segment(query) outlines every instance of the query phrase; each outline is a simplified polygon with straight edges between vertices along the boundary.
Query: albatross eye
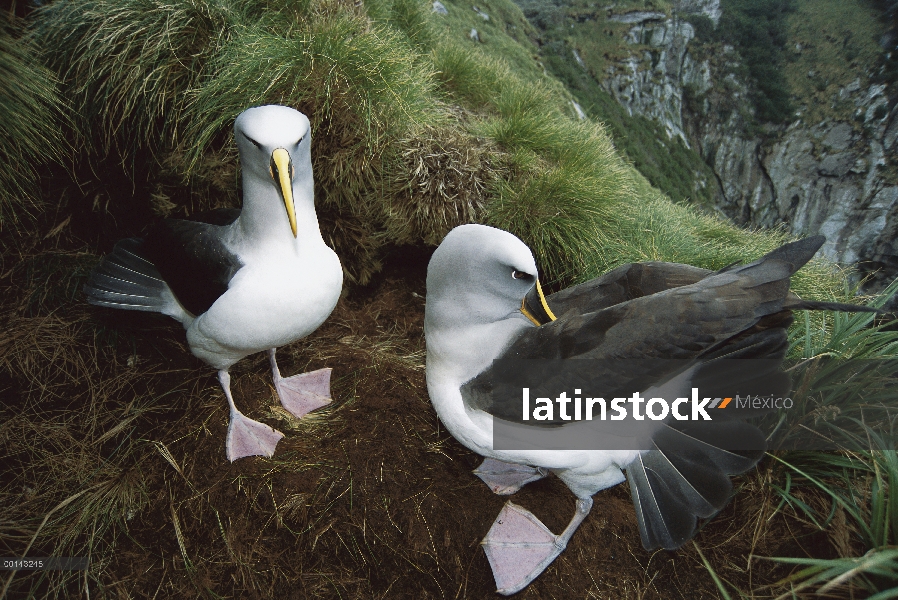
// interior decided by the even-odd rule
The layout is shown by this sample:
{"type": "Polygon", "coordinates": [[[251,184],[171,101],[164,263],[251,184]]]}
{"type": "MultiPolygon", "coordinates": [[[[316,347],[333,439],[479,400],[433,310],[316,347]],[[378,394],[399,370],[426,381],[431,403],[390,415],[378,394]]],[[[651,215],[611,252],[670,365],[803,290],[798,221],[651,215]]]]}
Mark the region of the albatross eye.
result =
{"type": "Polygon", "coordinates": [[[241,133],[245,139],[246,139],[259,149],[262,150],[262,145],[258,142],[244,133],[242,131],[241,133]]]}
{"type": "Polygon", "coordinates": [[[517,279],[529,280],[533,279],[533,276],[525,272],[514,270],[512,270],[512,278],[517,279]]]}

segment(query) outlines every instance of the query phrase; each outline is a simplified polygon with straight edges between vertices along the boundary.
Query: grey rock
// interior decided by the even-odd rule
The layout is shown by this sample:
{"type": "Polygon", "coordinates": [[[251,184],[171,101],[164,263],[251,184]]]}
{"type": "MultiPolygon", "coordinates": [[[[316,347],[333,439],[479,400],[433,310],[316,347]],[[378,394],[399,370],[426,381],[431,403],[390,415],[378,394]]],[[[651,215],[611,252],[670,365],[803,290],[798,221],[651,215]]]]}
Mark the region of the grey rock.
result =
{"type": "Polygon", "coordinates": [[[694,15],[704,16],[710,18],[716,26],[721,16],[720,0],[680,0],[676,6],[676,13],[681,16],[694,15]]]}
{"type": "Polygon", "coordinates": [[[472,28],[469,34],[469,38],[476,42],[481,42],[478,31],[474,28],[472,28]]]}
{"type": "Polygon", "coordinates": [[[843,154],[829,155],[824,157],[819,163],[818,172],[821,176],[828,177],[845,177],[857,161],[856,157],[849,153],[841,153],[843,154]]]}
{"type": "Polygon", "coordinates": [[[448,15],[448,11],[446,7],[439,0],[435,0],[432,4],[432,12],[442,15],[448,15]]]}
{"type": "MultiPolygon", "coordinates": [[[[719,18],[719,0],[674,0],[671,17],[657,11],[637,11],[609,18],[632,25],[624,38],[633,46],[632,53],[607,69],[601,86],[632,115],[642,115],[661,124],[670,138],[677,137],[698,151],[717,176],[716,210],[740,225],[755,227],[786,227],[794,236],[827,235],[823,253],[831,260],[857,268],[860,275],[874,275],[865,291],[877,291],[898,275],[898,187],[890,184],[883,173],[887,154],[898,150],[898,105],[889,106],[886,86],[866,83],[860,77],[843,87],[833,99],[852,103],[857,122],[834,121],[810,124],[798,120],[790,125],[768,129],[764,137],[747,137],[743,117],[753,112],[748,85],[733,74],[740,59],[731,46],[724,46],[713,63],[695,59],[687,47],[695,31],[682,17],[693,13],[719,18]],[[687,90],[694,102],[683,102],[687,90]]],[[[818,74],[811,70],[807,75],[812,79],[818,74]]]]}
{"type": "Polygon", "coordinates": [[[485,21],[489,21],[490,19],[489,15],[484,12],[481,10],[476,6],[472,6],[472,9],[485,21]]]}
{"type": "Polygon", "coordinates": [[[645,11],[636,11],[618,15],[613,15],[609,17],[610,21],[632,24],[641,24],[650,21],[662,21],[666,19],[666,14],[661,12],[645,11]]]}
{"type": "Polygon", "coordinates": [[[852,142],[853,132],[851,125],[844,123],[835,123],[826,132],[822,142],[832,150],[841,151],[846,150],[852,142]]]}

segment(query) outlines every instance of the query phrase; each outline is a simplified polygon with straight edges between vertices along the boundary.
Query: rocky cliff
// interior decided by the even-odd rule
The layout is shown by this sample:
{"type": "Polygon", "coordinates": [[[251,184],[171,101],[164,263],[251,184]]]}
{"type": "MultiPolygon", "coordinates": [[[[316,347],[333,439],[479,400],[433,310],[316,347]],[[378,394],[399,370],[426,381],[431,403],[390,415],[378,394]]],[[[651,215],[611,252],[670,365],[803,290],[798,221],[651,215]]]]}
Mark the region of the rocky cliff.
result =
{"type": "Polygon", "coordinates": [[[841,264],[856,265],[862,275],[876,274],[867,289],[879,289],[898,275],[898,178],[890,161],[898,143],[898,109],[884,85],[870,83],[866,72],[831,92],[828,101],[840,107],[839,117],[821,120],[805,117],[812,107],[800,105],[793,123],[784,126],[760,128],[751,125],[753,111],[746,82],[739,74],[740,57],[732,47],[724,44],[709,49],[692,43],[696,30],[688,20],[693,15],[705,16],[715,23],[721,15],[720,0],[675,0],[669,14],[658,11],[634,11],[606,16],[608,20],[630,26],[624,37],[631,51],[607,65],[603,77],[596,77],[602,87],[632,115],[642,115],[661,123],[670,137],[678,137],[699,153],[713,170],[717,180],[716,209],[742,225],[764,227],[786,226],[794,235],[826,234],[825,255],[841,264]]]}

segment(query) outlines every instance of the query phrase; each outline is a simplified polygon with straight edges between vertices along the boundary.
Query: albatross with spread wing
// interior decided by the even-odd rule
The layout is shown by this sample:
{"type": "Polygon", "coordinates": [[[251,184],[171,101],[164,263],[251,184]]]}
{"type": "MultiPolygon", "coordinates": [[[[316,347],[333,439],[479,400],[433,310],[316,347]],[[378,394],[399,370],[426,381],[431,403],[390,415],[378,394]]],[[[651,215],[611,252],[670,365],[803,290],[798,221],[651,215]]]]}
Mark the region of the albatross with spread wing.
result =
{"type": "MultiPolygon", "coordinates": [[[[558,476],[577,497],[576,513],[562,534],[556,536],[528,510],[507,502],[483,542],[500,594],[512,594],[524,588],[559,555],[590,511],[595,493],[629,479],[643,547],[676,549],[694,535],[697,519],[713,516],[728,501],[732,488],[729,476],[750,470],[763,455],[764,437],[756,427],[741,420],[679,423],[669,420],[632,433],[649,436],[648,448],[591,450],[537,448],[495,449],[494,432],[513,415],[521,416],[521,395],[516,399],[490,396],[499,359],[554,360],[582,369],[583,359],[612,360],[676,359],[693,365],[682,372],[640,374],[644,397],[661,388],[684,396],[706,364],[719,358],[764,359],[778,369],[788,346],[786,333],[792,309],[873,310],[866,307],[802,300],[789,291],[790,276],[808,261],[825,241],[819,236],[788,244],[747,265],[732,265],[716,272],[680,264],[653,262],[624,265],[599,278],[544,297],[531,249],[511,233],[481,225],[463,225],[452,230],[433,254],[427,270],[425,319],[427,388],[439,418],[456,440],[487,459],[475,472],[496,494],[510,494],[551,472],[558,476]],[[747,448],[728,449],[721,439],[748,442],[747,448]]],[[[530,439],[544,439],[548,430],[571,436],[583,431],[583,421],[522,421],[514,426],[530,439]]],[[[593,376],[599,386],[618,390],[624,374],[608,369],[593,376]]],[[[629,436],[620,421],[592,426],[589,435],[629,436]]],[[[772,373],[769,381],[781,385],[789,380],[772,373]]],[[[564,380],[567,366],[551,377],[564,380]]]]}
{"type": "Polygon", "coordinates": [[[250,108],[239,115],[233,127],[242,167],[243,209],[219,209],[190,220],[167,219],[154,226],[144,239],[131,238],[120,241],[93,271],[84,289],[90,303],[114,308],[164,313],[183,323],[191,352],[217,370],[231,411],[226,445],[228,460],[254,455],[271,456],[283,434],[242,414],[235,405],[230,389],[229,368],[247,355],[268,350],[276,390],[285,409],[299,417],[330,402],[330,368],[285,378],[281,377],[275,357],[276,348],[308,336],[320,326],[332,312],[341,294],[343,274],[340,260],[322,238],[314,205],[310,123],[306,116],[290,107],[270,105],[250,108]]]}

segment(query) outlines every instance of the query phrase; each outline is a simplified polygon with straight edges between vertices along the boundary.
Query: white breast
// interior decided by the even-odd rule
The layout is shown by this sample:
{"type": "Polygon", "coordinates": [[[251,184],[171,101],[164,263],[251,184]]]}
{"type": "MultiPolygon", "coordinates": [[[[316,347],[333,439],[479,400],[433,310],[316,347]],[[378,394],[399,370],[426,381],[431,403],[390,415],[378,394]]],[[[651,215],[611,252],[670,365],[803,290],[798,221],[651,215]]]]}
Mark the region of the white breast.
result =
{"type": "Polygon", "coordinates": [[[287,344],[307,336],[318,328],[332,312],[339,298],[342,287],[342,269],[336,254],[324,244],[316,245],[302,253],[301,257],[285,254],[283,260],[270,260],[250,262],[240,269],[230,283],[228,291],[219,298],[207,312],[197,318],[187,331],[188,342],[195,355],[219,369],[226,368],[247,355],[287,344]]]}

